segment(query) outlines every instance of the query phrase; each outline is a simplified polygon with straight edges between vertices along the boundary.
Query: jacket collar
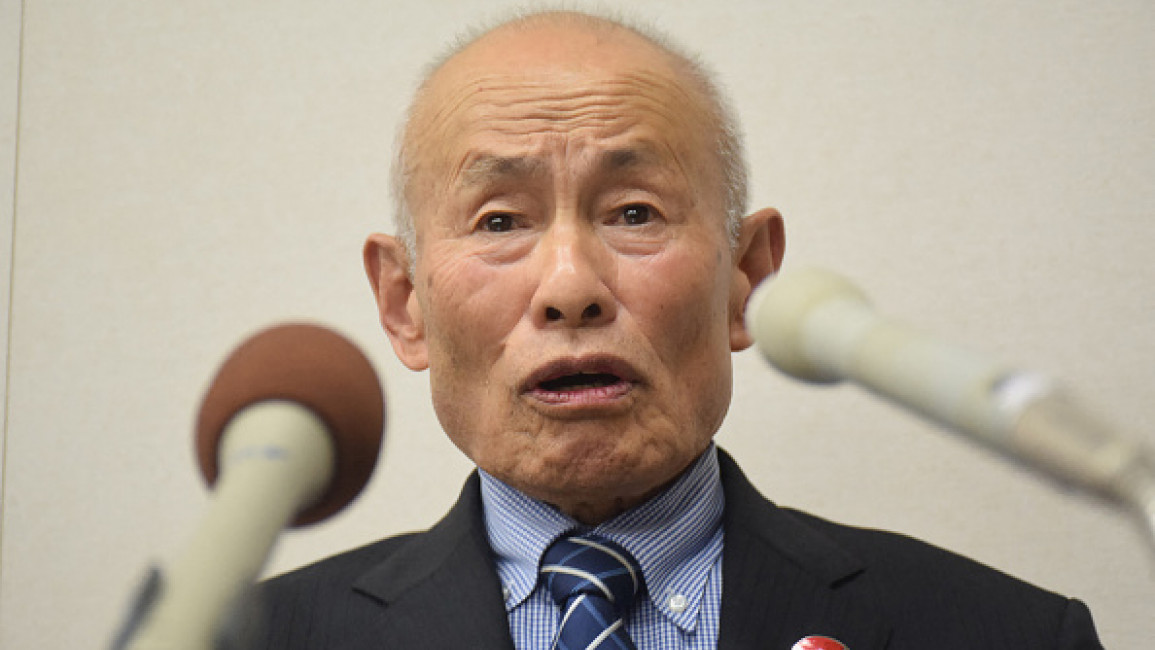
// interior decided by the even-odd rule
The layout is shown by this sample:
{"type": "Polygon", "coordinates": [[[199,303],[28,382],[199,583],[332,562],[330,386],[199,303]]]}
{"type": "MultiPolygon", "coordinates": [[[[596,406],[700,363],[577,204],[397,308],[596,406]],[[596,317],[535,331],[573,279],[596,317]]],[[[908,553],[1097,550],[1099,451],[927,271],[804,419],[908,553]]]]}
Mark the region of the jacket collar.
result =
{"type": "Polygon", "coordinates": [[[723,595],[719,649],[766,648],[789,650],[800,640],[811,635],[835,638],[852,650],[872,650],[885,647],[891,631],[867,597],[854,587],[867,568],[858,558],[792,512],[778,508],[759,493],[727,453],[720,451],[719,458],[726,499],[726,509],[723,521],[725,540],[723,556],[723,595]]]}
{"type": "Polygon", "coordinates": [[[494,570],[484,525],[477,472],[469,477],[456,504],[442,520],[426,533],[410,537],[401,548],[363,574],[353,585],[355,590],[379,602],[385,610],[380,632],[384,647],[413,648],[490,648],[513,649],[499,581],[494,570]]]}

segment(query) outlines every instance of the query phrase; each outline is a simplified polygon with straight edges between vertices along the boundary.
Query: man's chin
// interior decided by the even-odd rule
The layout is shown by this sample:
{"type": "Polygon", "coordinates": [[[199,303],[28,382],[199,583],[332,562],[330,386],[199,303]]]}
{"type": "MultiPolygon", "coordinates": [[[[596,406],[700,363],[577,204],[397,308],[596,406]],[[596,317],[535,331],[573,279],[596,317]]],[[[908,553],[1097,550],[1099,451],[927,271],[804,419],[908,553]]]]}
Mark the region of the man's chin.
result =
{"type": "Polygon", "coordinates": [[[524,467],[504,475],[490,471],[493,475],[531,497],[554,506],[566,514],[586,524],[596,524],[644,502],[659,492],[677,476],[682,464],[674,462],[644,464],[632,457],[584,458],[571,456],[562,463],[536,468],[531,472],[524,467]]]}

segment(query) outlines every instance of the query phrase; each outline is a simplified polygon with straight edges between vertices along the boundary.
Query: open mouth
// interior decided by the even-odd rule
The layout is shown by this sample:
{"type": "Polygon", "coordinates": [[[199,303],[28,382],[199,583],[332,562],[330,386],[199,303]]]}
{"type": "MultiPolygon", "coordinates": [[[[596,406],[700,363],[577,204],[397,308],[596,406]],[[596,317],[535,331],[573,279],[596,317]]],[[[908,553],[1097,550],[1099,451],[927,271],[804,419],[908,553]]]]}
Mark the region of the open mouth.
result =
{"type": "Polygon", "coordinates": [[[601,388],[613,385],[623,381],[619,376],[609,373],[592,373],[580,372],[561,376],[543,381],[537,385],[539,389],[552,392],[558,392],[575,391],[585,389],[601,388]]]}
{"type": "Polygon", "coordinates": [[[528,393],[541,402],[556,405],[587,406],[600,404],[605,405],[616,401],[628,394],[637,382],[636,374],[628,364],[615,358],[581,359],[565,359],[548,363],[532,375],[526,385],[528,393]]]}

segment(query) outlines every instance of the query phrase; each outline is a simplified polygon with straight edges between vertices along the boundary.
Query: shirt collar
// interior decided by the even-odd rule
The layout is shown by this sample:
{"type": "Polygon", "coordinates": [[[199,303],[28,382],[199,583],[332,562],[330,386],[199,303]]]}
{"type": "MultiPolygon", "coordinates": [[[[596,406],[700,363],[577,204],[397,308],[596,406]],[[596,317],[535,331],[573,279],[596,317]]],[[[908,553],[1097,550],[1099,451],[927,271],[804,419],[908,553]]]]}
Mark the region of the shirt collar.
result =
{"type": "Polygon", "coordinates": [[[688,631],[694,629],[709,574],[721,553],[721,520],[724,502],[715,445],[711,445],[668,489],[648,501],[592,528],[583,525],[552,506],[531,498],[481,470],[481,491],[489,540],[496,557],[497,572],[505,588],[507,611],[518,607],[530,596],[537,584],[540,560],[546,548],[559,537],[571,531],[594,532],[621,544],[638,560],[649,596],[654,606],[677,625],[688,631]],[[678,594],[685,599],[675,607],[671,607],[671,596],[678,594]]]}

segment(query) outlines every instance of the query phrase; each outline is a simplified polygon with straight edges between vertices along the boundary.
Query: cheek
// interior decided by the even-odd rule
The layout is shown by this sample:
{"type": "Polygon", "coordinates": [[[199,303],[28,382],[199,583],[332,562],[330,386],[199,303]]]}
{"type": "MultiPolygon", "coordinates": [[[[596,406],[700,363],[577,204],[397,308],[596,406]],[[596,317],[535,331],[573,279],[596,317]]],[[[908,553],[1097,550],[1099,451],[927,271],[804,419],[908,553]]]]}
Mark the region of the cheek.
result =
{"type": "Polygon", "coordinates": [[[419,292],[425,319],[425,331],[430,360],[430,384],[435,410],[445,430],[460,448],[474,458],[476,441],[465,438],[472,431],[485,428],[478,425],[497,417],[507,399],[501,373],[501,365],[508,338],[519,322],[524,309],[518,309],[519,297],[524,291],[509,268],[494,267],[458,251],[450,244],[427,248],[425,259],[437,261],[419,270],[419,292]]]}
{"type": "Polygon", "coordinates": [[[649,259],[642,263],[643,268],[623,270],[623,278],[631,277],[639,279],[631,282],[630,296],[623,301],[632,305],[631,310],[648,331],[647,336],[655,344],[663,358],[685,358],[706,355],[714,358],[720,349],[728,357],[728,324],[730,275],[722,257],[706,257],[689,251],[684,254],[676,254],[649,259]]]}
{"type": "Polygon", "coordinates": [[[449,350],[460,348],[465,352],[480,353],[486,350],[482,345],[502,340],[521,318],[521,311],[515,307],[523,290],[511,274],[467,255],[454,251],[452,246],[430,247],[426,259],[439,260],[420,273],[421,285],[418,289],[425,317],[426,332],[431,346],[449,350]]]}
{"type": "Polygon", "coordinates": [[[699,419],[704,428],[713,431],[726,411],[731,391],[731,354],[729,342],[729,294],[730,276],[728,258],[687,254],[654,261],[653,266],[640,276],[647,280],[633,288],[633,312],[666,372],[665,379],[669,383],[665,388],[674,399],[670,407],[680,412],[682,417],[699,419]]]}

